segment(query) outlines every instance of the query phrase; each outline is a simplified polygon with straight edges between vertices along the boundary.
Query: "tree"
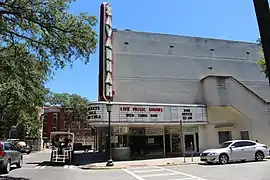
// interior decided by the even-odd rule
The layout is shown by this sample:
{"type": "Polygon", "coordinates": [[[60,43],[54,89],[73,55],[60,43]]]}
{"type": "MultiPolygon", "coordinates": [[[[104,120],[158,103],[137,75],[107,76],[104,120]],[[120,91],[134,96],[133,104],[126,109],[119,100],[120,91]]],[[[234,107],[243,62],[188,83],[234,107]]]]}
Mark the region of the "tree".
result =
{"type": "Polygon", "coordinates": [[[257,62],[257,63],[260,67],[261,68],[261,72],[263,72],[265,74],[266,78],[268,77],[266,69],[266,65],[264,55],[263,50],[261,46],[261,40],[259,37],[256,42],[257,42],[260,47],[259,53],[260,57],[258,61],[257,62]]]}
{"type": "Polygon", "coordinates": [[[13,45],[15,46],[3,47],[0,48],[0,117],[0,138],[8,137],[8,133],[12,125],[13,126],[22,126],[24,132],[26,126],[22,124],[27,124],[31,129],[32,134],[37,134],[34,129],[37,129],[39,124],[37,120],[38,108],[39,107],[43,106],[44,99],[47,92],[46,88],[44,86],[48,76],[47,74],[49,67],[45,64],[35,60],[35,56],[29,54],[27,50],[24,46],[20,45],[13,45]]]}
{"type": "MultiPolygon", "coordinates": [[[[73,121],[77,121],[84,122],[87,120],[87,111],[89,104],[90,103],[88,99],[79,95],[75,94],[61,93],[49,93],[46,98],[46,102],[50,104],[51,105],[59,106],[63,107],[65,113],[67,113],[71,116],[71,120],[73,121]]],[[[71,128],[71,123],[73,122],[69,122],[69,131],[71,128]]]]}
{"type": "Polygon", "coordinates": [[[96,17],[87,15],[86,13],[82,13],[78,16],[68,13],[69,6],[75,0],[0,0],[0,37],[2,40],[1,47],[20,44],[24,46],[26,51],[35,57],[38,61],[48,62],[51,66],[63,68],[66,64],[72,64],[72,60],[83,59],[85,63],[89,62],[89,57],[95,50],[97,42],[97,36],[92,27],[96,25],[97,22],[96,17]]]}
{"type": "Polygon", "coordinates": [[[265,60],[263,55],[263,51],[261,50],[260,49],[260,54],[261,56],[259,60],[257,62],[258,65],[260,65],[261,71],[262,72],[264,73],[266,78],[268,77],[266,69],[266,65],[265,60]]]}

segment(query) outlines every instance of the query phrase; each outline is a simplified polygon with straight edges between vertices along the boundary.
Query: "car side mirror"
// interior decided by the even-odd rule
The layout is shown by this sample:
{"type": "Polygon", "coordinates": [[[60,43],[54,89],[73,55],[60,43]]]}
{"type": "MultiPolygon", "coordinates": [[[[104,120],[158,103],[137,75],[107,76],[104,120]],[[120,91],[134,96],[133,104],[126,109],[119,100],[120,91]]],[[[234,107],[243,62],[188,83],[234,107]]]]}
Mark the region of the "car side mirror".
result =
{"type": "Polygon", "coordinates": [[[235,146],[231,146],[230,149],[233,150],[231,149],[235,148],[235,146]]]}

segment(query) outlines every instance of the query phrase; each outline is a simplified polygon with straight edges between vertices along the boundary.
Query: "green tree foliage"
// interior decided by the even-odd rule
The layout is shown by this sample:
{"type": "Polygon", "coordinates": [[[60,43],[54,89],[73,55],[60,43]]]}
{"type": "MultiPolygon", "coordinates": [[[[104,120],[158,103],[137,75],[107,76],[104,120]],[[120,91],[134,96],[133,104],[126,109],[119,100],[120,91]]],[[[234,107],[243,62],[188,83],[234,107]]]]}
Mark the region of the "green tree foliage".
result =
{"type": "Polygon", "coordinates": [[[97,36],[93,28],[97,22],[95,17],[83,13],[78,15],[74,15],[68,12],[69,6],[75,0],[0,0],[0,137],[6,137],[11,126],[16,125],[25,131],[27,126],[30,136],[37,136],[37,130],[40,126],[40,122],[37,119],[38,108],[43,106],[45,95],[47,91],[44,84],[50,75],[52,68],[63,68],[67,65],[72,65],[73,61],[80,59],[87,63],[91,54],[95,51],[97,40],[97,36]]]}
{"type": "Polygon", "coordinates": [[[28,53],[24,46],[18,45],[13,46],[0,48],[0,125],[0,137],[7,137],[9,130],[11,126],[19,126],[23,124],[29,124],[29,122],[33,122],[33,126],[37,126],[37,121],[36,123],[38,110],[37,108],[43,105],[45,95],[47,91],[44,86],[44,84],[47,79],[48,66],[35,60],[35,56],[28,53]]]}
{"type": "MultiPolygon", "coordinates": [[[[75,94],[61,93],[49,93],[46,97],[46,102],[50,104],[50,105],[59,106],[63,107],[64,111],[71,116],[71,120],[74,121],[79,121],[83,122],[87,120],[87,111],[89,104],[90,103],[88,99],[79,95],[75,94]]],[[[71,122],[69,122],[69,126],[71,129],[71,122]]]]}
{"type": "Polygon", "coordinates": [[[261,69],[261,73],[262,71],[265,75],[267,79],[268,75],[267,77],[266,65],[264,55],[263,50],[261,46],[261,41],[259,37],[256,42],[259,44],[260,48],[259,53],[260,57],[258,61],[257,62],[257,63],[260,67],[261,69]]]}
{"type": "Polygon", "coordinates": [[[269,76],[267,76],[266,65],[265,60],[263,55],[263,51],[261,50],[260,49],[260,54],[261,56],[259,60],[257,62],[258,65],[260,65],[261,71],[262,72],[265,74],[266,78],[269,76]]]}
{"type": "Polygon", "coordinates": [[[93,29],[97,22],[96,17],[87,15],[86,13],[82,13],[77,16],[69,13],[68,11],[70,4],[75,0],[0,0],[0,38],[2,39],[1,46],[19,44],[24,44],[27,51],[28,52],[35,56],[36,59],[40,61],[47,61],[55,67],[63,67],[67,64],[72,64],[72,60],[81,59],[86,63],[89,61],[89,57],[95,50],[97,42],[97,37],[96,33],[93,29]]]}

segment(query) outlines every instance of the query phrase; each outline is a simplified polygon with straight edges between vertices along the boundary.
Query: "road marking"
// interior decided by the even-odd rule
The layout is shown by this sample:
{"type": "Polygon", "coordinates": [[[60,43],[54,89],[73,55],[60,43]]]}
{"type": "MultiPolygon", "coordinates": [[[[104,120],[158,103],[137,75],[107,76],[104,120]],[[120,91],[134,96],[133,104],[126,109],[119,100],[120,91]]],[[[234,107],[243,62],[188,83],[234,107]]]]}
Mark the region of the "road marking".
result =
{"type": "MultiPolygon", "coordinates": [[[[66,165],[62,167],[65,169],[76,169],[76,166],[72,165],[66,165]]],[[[35,166],[34,169],[45,169],[45,168],[49,166],[44,165],[42,166],[35,166]]],[[[22,168],[25,169],[32,169],[34,168],[22,168]]]]}
{"type": "Polygon", "coordinates": [[[207,180],[193,175],[177,171],[161,167],[155,167],[157,166],[153,167],[152,168],[151,170],[150,168],[147,170],[142,170],[132,171],[133,169],[137,169],[135,168],[131,168],[130,170],[126,169],[121,169],[125,172],[136,178],[138,180],[147,180],[143,178],[151,177],[166,176],[170,176],[177,175],[186,176],[182,178],[168,179],[171,180],[207,180]],[[158,170],[161,171],[165,171],[165,173],[149,174],[138,175],[135,173],[145,173],[150,172],[148,173],[154,172],[158,172],[158,170]]]}
{"type": "Polygon", "coordinates": [[[165,171],[159,168],[156,168],[156,169],[142,170],[136,170],[132,172],[137,173],[141,173],[150,172],[154,172],[165,171]]]}
{"type": "Polygon", "coordinates": [[[169,176],[178,175],[178,173],[161,173],[159,174],[152,174],[142,175],[140,176],[144,178],[147,177],[151,177],[164,176],[169,176]]]}
{"type": "Polygon", "coordinates": [[[137,170],[141,170],[154,169],[161,169],[159,167],[155,166],[143,166],[139,167],[132,167],[128,169],[137,170]]]}
{"type": "Polygon", "coordinates": [[[173,173],[180,174],[178,175],[183,175],[194,179],[195,180],[207,180],[190,174],[184,173],[177,171],[165,168],[161,167],[159,167],[167,171],[169,171],[173,173]]]}
{"type": "Polygon", "coordinates": [[[76,167],[73,165],[66,165],[65,164],[64,169],[74,169],[76,167]]]}
{"type": "Polygon", "coordinates": [[[138,180],[145,180],[145,179],[128,170],[126,169],[121,169],[132,176],[138,180]]]}
{"type": "Polygon", "coordinates": [[[167,179],[170,180],[194,180],[194,178],[182,178],[180,179],[167,179]]]}
{"type": "Polygon", "coordinates": [[[33,168],[35,169],[43,169],[47,166],[37,166],[35,167],[33,168]]]}

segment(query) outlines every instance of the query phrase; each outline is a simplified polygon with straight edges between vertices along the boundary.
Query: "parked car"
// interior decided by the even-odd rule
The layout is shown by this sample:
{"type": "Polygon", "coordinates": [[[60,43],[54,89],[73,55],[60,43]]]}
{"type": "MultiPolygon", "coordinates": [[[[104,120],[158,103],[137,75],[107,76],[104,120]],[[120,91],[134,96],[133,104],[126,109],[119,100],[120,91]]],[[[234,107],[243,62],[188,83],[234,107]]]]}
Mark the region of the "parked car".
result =
{"type": "Polygon", "coordinates": [[[210,149],[203,151],[200,155],[200,160],[208,163],[212,163],[227,164],[228,162],[239,161],[252,161],[250,160],[262,161],[269,154],[267,146],[263,144],[254,141],[248,140],[235,140],[231,141],[227,141],[221,144],[216,148],[214,149],[210,149]]]}
{"type": "Polygon", "coordinates": [[[21,153],[31,154],[30,153],[32,152],[32,148],[28,146],[24,146],[18,149],[21,153]]]}
{"type": "Polygon", "coordinates": [[[14,143],[14,144],[18,150],[19,151],[22,153],[30,154],[32,151],[32,146],[28,146],[24,141],[18,141],[14,143]]]}
{"type": "Polygon", "coordinates": [[[23,157],[21,152],[19,152],[15,145],[9,142],[5,141],[0,141],[0,168],[1,172],[5,173],[9,173],[11,164],[12,165],[16,165],[19,168],[21,168],[23,163],[23,157]]]}

